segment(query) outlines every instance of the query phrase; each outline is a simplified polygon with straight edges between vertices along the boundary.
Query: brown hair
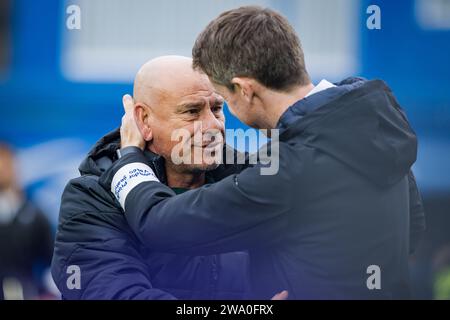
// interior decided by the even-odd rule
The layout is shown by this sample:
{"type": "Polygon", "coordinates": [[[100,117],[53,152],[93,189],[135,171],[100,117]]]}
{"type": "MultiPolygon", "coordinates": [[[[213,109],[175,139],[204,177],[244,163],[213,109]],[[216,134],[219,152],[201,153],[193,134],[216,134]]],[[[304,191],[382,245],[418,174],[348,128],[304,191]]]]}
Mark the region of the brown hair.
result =
{"type": "Polygon", "coordinates": [[[300,41],[293,28],[286,19],[278,13],[270,9],[253,6],[245,6],[225,12],[212,21],[208,25],[197,38],[192,51],[194,68],[200,69],[208,75],[213,82],[226,86],[233,91],[231,81],[234,77],[241,76],[254,78],[267,87],[275,90],[288,91],[293,85],[304,85],[310,82],[309,76],[305,68],[304,56],[300,41]]]}

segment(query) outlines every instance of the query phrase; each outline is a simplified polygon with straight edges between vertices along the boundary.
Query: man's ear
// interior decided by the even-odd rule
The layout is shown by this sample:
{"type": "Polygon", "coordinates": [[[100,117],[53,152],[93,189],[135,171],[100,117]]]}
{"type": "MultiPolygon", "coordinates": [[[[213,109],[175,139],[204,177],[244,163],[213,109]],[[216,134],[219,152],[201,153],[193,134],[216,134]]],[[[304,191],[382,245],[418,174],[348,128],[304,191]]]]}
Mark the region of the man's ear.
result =
{"type": "Polygon", "coordinates": [[[240,94],[241,98],[245,100],[249,103],[251,103],[253,98],[254,98],[255,93],[252,79],[245,77],[234,77],[231,81],[231,82],[234,87],[234,92],[240,94]]]}
{"type": "Polygon", "coordinates": [[[142,103],[136,103],[134,109],[134,117],[137,125],[145,141],[148,142],[152,140],[153,136],[152,129],[150,123],[151,118],[151,113],[150,108],[146,105],[142,103]]]}

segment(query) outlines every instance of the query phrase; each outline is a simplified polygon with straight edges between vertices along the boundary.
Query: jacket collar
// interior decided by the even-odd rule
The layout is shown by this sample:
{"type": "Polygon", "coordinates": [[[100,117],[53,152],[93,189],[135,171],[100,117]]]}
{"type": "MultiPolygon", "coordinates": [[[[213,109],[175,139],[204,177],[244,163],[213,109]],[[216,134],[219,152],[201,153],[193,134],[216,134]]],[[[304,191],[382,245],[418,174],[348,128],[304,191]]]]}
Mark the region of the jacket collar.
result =
{"type": "Polygon", "coordinates": [[[338,98],[348,92],[363,84],[365,80],[364,78],[350,77],[338,83],[335,83],[335,86],[326,89],[311,95],[309,95],[298,101],[291,106],[283,113],[278,122],[277,127],[280,131],[280,134],[304,117],[312,112],[338,98]]]}

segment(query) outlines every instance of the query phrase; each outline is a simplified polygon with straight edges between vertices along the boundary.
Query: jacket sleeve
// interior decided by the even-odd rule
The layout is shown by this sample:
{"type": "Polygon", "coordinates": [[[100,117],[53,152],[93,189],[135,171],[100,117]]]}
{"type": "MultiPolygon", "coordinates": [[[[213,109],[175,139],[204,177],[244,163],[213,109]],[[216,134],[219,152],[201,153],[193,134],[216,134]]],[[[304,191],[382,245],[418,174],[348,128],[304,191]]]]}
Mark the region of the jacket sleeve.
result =
{"type": "Polygon", "coordinates": [[[95,197],[95,193],[86,195],[85,190],[80,187],[75,180],[69,183],[63,194],[60,215],[60,220],[55,243],[54,255],[52,262],[52,276],[64,299],[140,299],[144,300],[163,299],[174,299],[173,295],[152,287],[147,267],[142,260],[134,239],[126,234],[126,221],[124,221],[124,230],[120,230],[117,225],[110,223],[111,219],[118,220],[119,213],[111,211],[100,210],[101,205],[96,206],[90,204],[89,197],[95,197]]]}
{"type": "MultiPolygon", "coordinates": [[[[278,173],[274,175],[261,174],[262,165],[258,164],[253,167],[247,168],[238,174],[234,174],[216,183],[177,195],[168,187],[156,181],[139,182],[139,176],[134,182],[135,172],[133,165],[140,167],[146,160],[140,152],[124,156],[100,178],[104,187],[111,186],[112,177],[120,170],[130,168],[130,180],[127,186],[135,186],[126,195],[124,204],[125,214],[130,227],[143,244],[157,251],[194,254],[209,254],[242,250],[248,249],[265,243],[267,245],[276,242],[282,233],[284,220],[282,215],[289,211],[292,194],[289,187],[293,178],[292,169],[289,175],[286,168],[280,167],[278,173]]],[[[289,162],[279,159],[280,166],[289,162]]],[[[289,156],[289,150],[279,154],[289,156]]],[[[296,168],[302,167],[300,162],[296,168]]]]}
{"type": "Polygon", "coordinates": [[[426,228],[425,213],[421,196],[417,186],[416,181],[414,175],[411,170],[408,175],[409,185],[409,189],[410,217],[410,254],[414,253],[426,228]]]}

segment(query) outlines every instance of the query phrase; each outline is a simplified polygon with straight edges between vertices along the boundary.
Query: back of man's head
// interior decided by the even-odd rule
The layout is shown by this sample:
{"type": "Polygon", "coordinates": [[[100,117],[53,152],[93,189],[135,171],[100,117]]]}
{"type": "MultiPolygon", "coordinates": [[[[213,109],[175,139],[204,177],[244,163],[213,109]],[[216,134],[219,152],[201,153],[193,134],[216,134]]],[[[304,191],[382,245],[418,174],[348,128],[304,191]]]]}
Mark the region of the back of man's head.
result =
{"type": "Polygon", "coordinates": [[[235,77],[252,77],[268,88],[280,91],[287,91],[293,87],[305,85],[311,81],[305,68],[304,56],[299,39],[294,30],[287,20],[278,13],[270,9],[253,6],[247,6],[224,12],[210,23],[198,37],[192,51],[194,68],[198,68],[202,70],[209,76],[211,80],[232,90],[231,80],[235,77]]]}

